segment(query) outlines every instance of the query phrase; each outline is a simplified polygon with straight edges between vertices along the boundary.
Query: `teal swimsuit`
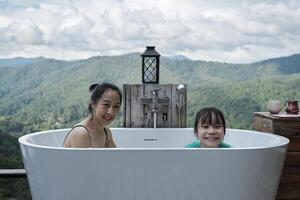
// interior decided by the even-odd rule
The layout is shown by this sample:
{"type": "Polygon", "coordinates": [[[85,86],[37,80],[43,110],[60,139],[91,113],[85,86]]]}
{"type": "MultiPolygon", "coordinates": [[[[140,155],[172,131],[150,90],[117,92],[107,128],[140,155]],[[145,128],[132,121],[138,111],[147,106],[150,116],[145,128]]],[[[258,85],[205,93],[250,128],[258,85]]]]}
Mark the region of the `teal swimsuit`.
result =
{"type": "MultiPolygon", "coordinates": [[[[200,141],[195,141],[185,146],[185,148],[201,148],[201,145],[200,141]]],[[[218,146],[218,148],[231,148],[232,146],[223,142],[221,142],[218,146]]]]}

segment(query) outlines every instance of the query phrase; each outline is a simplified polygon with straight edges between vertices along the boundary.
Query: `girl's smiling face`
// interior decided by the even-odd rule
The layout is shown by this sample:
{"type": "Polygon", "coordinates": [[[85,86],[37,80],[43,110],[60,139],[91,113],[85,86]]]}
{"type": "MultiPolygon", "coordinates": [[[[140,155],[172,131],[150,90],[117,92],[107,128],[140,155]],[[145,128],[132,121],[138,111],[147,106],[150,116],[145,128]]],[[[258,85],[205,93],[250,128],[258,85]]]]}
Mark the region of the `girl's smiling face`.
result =
{"type": "Polygon", "coordinates": [[[217,148],[219,144],[223,141],[225,133],[224,126],[221,120],[216,118],[216,117],[212,112],[212,118],[211,120],[201,119],[199,121],[197,129],[197,137],[201,142],[201,147],[210,148],[217,148]]]}

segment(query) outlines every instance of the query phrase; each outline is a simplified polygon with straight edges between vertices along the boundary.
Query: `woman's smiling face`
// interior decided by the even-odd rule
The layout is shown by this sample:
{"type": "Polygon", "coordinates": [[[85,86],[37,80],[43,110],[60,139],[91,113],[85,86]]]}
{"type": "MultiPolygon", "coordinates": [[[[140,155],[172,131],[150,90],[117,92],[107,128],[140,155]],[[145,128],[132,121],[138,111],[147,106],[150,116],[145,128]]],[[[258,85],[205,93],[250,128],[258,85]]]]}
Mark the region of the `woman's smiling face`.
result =
{"type": "Polygon", "coordinates": [[[208,120],[204,120],[204,122],[201,122],[203,120],[199,120],[198,126],[197,129],[197,136],[198,138],[201,142],[201,147],[210,148],[217,148],[219,144],[223,141],[225,133],[224,127],[221,120],[216,120],[216,117],[213,113],[211,122],[213,123],[205,122],[208,120]]]}
{"type": "Polygon", "coordinates": [[[120,98],[119,94],[115,91],[110,89],[107,89],[100,98],[97,103],[92,104],[92,105],[94,109],[94,116],[98,121],[101,125],[106,126],[110,124],[114,119],[118,113],[120,109],[121,101],[120,103],[120,98]]]}

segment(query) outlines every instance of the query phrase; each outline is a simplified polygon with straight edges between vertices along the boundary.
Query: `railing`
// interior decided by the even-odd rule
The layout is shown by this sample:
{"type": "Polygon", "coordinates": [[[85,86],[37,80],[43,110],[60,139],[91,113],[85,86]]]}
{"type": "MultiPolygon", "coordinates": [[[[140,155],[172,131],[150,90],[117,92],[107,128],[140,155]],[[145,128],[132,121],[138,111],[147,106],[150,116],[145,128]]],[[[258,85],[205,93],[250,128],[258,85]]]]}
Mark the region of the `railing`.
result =
{"type": "Polygon", "coordinates": [[[25,169],[0,169],[0,178],[26,178],[27,176],[26,177],[26,173],[25,169]]]}

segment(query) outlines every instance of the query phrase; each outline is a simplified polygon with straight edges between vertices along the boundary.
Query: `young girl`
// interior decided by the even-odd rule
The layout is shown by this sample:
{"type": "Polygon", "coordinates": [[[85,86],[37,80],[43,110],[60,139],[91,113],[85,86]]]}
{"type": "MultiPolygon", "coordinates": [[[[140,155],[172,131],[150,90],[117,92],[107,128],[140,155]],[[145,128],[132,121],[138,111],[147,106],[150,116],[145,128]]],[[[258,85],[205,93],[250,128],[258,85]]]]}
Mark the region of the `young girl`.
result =
{"type": "Polygon", "coordinates": [[[231,146],[223,142],[224,137],[226,128],[226,125],[223,113],[219,110],[217,108],[211,107],[207,107],[209,108],[204,108],[199,111],[196,116],[194,126],[194,133],[198,140],[186,146],[188,148],[227,148],[231,147],[231,146]]]}
{"type": "Polygon", "coordinates": [[[116,147],[115,143],[114,143],[110,129],[107,126],[113,121],[120,109],[121,104],[122,100],[122,96],[121,92],[118,87],[112,84],[108,83],[104,83],[100,85],[96,84],[91,85],[89,89],[91,93],[91,100],[88,109],[89,109],[89,113],[88,117],[73,127],[66,137],[64,141],[64,147],[70,147],[85,148],[89,147],[96,148],[102,148],[106,147],[111,148],[116,147]]]}

